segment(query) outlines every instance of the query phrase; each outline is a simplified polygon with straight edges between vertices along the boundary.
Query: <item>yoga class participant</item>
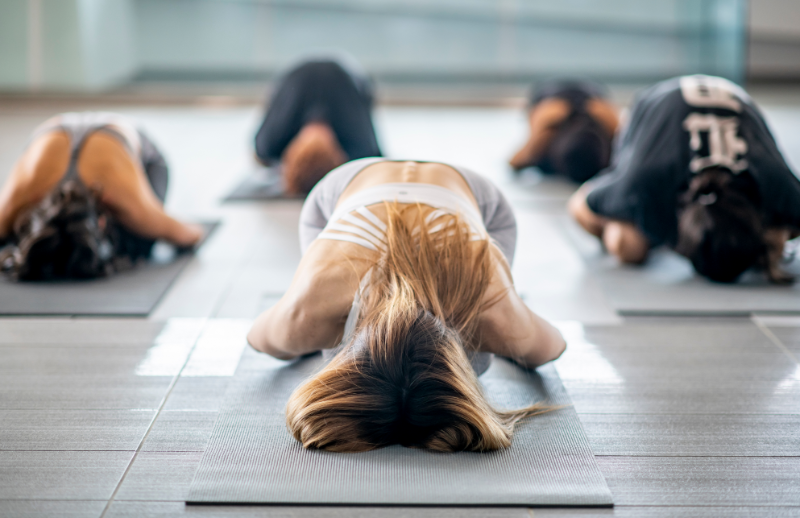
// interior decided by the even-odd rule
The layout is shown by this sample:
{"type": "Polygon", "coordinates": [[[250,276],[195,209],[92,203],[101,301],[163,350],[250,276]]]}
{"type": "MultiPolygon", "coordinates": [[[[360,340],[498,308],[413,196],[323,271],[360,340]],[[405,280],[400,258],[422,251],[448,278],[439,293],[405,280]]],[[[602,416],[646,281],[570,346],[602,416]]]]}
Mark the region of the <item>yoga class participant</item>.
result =
{"type": "Polygon", "coordinates": [[[550,410],[539,404],[514,411],[497,411],[486,401],[477,378],[489,365],[492,353],[512,358],[525,367],[534,367],[558,358],[566,346],[558,330],[529,310],[514,289],[510,271],[516,243],[516,221],[508,203],[495,186],[474,172],[438,163],[398,162],[369,158],[347,163],[327,175],[310,194],[301,212],[300,239],[304,254],[289,290],[277,304],[257,318],[247,338],[255,349],[285,360],[320,350],[333,359],[292,394],[287,406],[287,424],[294,437],[306,447],[342,451],[363,451],[394,444],[445,451],[488,451],[509,446],[514,425],[520,418],[550,410]]]}
{"type": "Polygon", "coordinates": [[[652,86],[638,96],[628,125],[617,144],[611,166],[604,174],[581,187],[569,201],[570,212],[587,231],[600,238],[609,252],[627,263],[643,263],[651,248],[664,244],[690,259],[699,274],[717,282],[733,282],[750,267],[764,267],[770,280],[779,283],[793,280],[779,268],[785,242],[800,232],[800,182],[786,164],[761,114],[749,96],[738,86],[722,78],[696,75],[671,79],[652,86]]]}
{"type": "Polygon", "coordinates": [[[509,162],[514,171],[533,166],[540,168],[543,173],[563,175],[575,182],[581,183],[596,175],[599,171],[608,166],[612,143],[619,121],[616,108],[607,98],[605,90],[601,85],[587,81],[553,80],[545,83],[533,91],[528,110],[528,118],[530,133],[528,140],[509,162]]]}
{"type": "Polygon", "coordinates": [[[167,189],[168,171],[163,157],[150,140],[122,116],[109,113],[64,113],[48,120],[36,129],[27,148],[16,164],[0,194],[0,239],[5,245],[0,254],[0,267],[10,277],[22,280],[39,280],[98,277],[132,266],[137,260],[148,257],[156,239],[163,239],[181,247],[193,246],[203,235],[203,227],[179,222],[166,214],[162,204],[167,189]]]}
{"type": "Polygon", "coordinates": [[[349,160],[381,155],[372,121],[373,89],[370,79],[350,60],[320,60],[305,61],[290,71],[279,83],[271,99],[263,122],[255,138],[256,156],[265,165],[279,164],[287,194],[306,194],[326,173],[349,160]]]}

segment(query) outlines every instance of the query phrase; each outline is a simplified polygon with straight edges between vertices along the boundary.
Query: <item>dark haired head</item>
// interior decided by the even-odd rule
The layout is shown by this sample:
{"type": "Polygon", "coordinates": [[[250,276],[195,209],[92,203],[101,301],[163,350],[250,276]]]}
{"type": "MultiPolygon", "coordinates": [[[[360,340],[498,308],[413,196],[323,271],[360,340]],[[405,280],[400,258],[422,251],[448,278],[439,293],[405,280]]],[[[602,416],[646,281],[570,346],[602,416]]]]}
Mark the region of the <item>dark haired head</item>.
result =
{"type": "Polygon", "coordinates": [[[757,187],[746,172],[735,177],[728,169],[712,168],[703,171],[693,178],[686,193],[682,196],[678,219],[678,241],[675,250],[690,259],[697,272],[713,281],[726,283],[735,282],[743,272],[754,266],[766,267],[768,251],[765,241],[757,187]]]}
{"type": "Polygon", "coordinates": [[[607,133],[601,125],[587,114],[574,114],[560,126],[552,140],[548,155],[554,169],[559,173],[565,175],[573,181],[579,183],[583,183],[608,166],[611,152],[612,136],[607,133]]]}
{"type": "Polygon", "coordinates": [[[99,206],[96,196],[78,181],[68,181],[61,184],[36,206],[20,215],[13,224],[11,243],[0,252],[0,267],[5,274],[16,280],[39,280],[92,278],[107,275],[113,271],[114,248],[108,234],[112,227],[109,216],[99,206]]]}

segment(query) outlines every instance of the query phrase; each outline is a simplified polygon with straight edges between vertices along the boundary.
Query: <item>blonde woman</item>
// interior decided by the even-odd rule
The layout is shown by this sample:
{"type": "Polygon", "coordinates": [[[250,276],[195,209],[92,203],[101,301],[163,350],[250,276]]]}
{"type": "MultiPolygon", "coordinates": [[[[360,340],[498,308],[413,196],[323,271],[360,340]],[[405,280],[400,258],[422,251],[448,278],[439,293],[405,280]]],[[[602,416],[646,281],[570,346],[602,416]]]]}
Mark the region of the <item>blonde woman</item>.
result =
{"type": "Polygon", "coordinates": [[[287,423],[291,432],[306,447],[342,451],[362,451],[393,444],[447,451],[487,451],[509,446],[515,421],[544,410],[537,405],[514,412],[498,412],[487,403],[476,377],[487,368],[492,354],[508,357],[530,368],[558,358],[566,344],[555,328],[529,310],[514,290],[510,269],[516,243],[516,223],[509,205],[497,188],[474,172],[438,163],[398,162],[369,158],[347,163],[328,174],[311,192],[301,214],[300,237],[304,255],[290,287],[279,303],[258,317],[247,338],[253,348],[284,360],[321,350],[333,359],[295,391],[287,405],[287,423]]]}

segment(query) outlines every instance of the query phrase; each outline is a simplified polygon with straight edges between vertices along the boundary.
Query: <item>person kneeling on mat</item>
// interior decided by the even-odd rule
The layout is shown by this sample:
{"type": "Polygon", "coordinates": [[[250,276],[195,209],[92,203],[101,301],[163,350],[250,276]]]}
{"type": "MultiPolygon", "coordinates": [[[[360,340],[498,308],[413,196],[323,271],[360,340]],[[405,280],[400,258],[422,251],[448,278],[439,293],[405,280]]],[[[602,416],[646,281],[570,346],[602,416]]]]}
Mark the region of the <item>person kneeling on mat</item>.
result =
{"type": "Polygon", "coordinates": [[[780,270],[784,244],[800,232],[800,182],[785,162],[761,114],[749,96],[738,86],[722,78],[697,75],[675,78],[656,84],[640,94],[633,108],[629,124],[622,134],[608,171],[582,186],[569,200],[569,211],[583,228],[600,238],[608,251],[626,263],[642,263],[652,248],[665,243],[689,259],[698,273],[714,281],[733,282],[750,267],[764,267],[770,280],[777,283],[791,282],[793,278],[780,270]]]}
{"type": "Polygon", "coordinates": [[[353,63],[333,60],[306,61],[290,71],[279,83],[272,97],[263,122],[255,138],[256,156],[265,165],[280,164],[285,188],[288,194],[306,194],[329,171],[349,160],[381,155],[371,117],[373,97],[371,80],[353,63]]]}
{"type": "Polygon", "coordinates": [[[551,80],[534,90],[528,109],[528,118],[530,133],[528,140],[509,162],[512,168],[517,171],[529,167],[537,167],[545,174],[556,174],[564,176],[579,184],[586,181],[608,166],[612,143],[619,121],[616,108],[607,98],[605,90],[601,85],[589,81],[551,80]]]}
{"type": "Polygon", "coordinates": [[[11,278],[22,280],[39,280],[100,277],[131,266],[138,260],[148,257],[156,239],[164,239],[180,247],[193,246],[203,235],[202,227],[177,221],[165,213],[162,204],[167,189],[168,171],[163,157],[150,140],[126,119],[116,114],[86,112],[61,114],[45,122],[35,131],[29,144],[0,193],[0,238],[6,245],[0,252],[0,267],[11,278]]]}
{"type": "Polygon", "coordinates": [[[276,305],[259,316],[247,336],[253,348],[284,360],[321,350],[331,361],[293,392],[286,409],[288,429],[306,447],[348,452],[369,450],[393,444],[444,451],[486,451],[509,447],[515,422],[522,418],[553,409],[539,404],[513,411],[499,411],[489,406],[477,378],[489,365],[492,353],[508,357],[529,368],[554,360],[565,350],[565,341],[554,327],[528,309],[514,289],[510,269],[516,243],[516,220],[506,199],[495,186],[474,172],[437,163],[397,162],[371,158],[350,162],[329,173],[308,196],[301,213],[300,238],[304,255],[288,291],[276,305]]]}

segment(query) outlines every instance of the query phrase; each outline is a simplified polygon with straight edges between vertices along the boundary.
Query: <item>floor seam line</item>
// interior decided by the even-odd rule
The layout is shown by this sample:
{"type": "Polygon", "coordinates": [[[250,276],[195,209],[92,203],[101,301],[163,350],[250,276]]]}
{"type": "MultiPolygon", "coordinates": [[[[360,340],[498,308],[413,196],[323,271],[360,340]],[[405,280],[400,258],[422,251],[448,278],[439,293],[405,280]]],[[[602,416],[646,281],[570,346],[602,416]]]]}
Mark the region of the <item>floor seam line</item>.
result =
{"type": "Polygon", "coordinates": [[[765,325],[757,319],[755,317],[753,320],[755,324],[768,339],[785,354],[796,363],[800,365],[800,359],[797,358],[792,351],[787,348],[785,344],[765,325]]]}
{"type": "Polygon", "coordinates": [[[183,371],[186,367],[194,351],[208,324],[208,317],[204,323],[185,359],[179,370],[173,378],[156,412],[146,430],[139,444],[131,458],[100,516],[100,518],[104,518],[112,505],[122,485],[144,445],[158,418],[163,410],[183,371]]]}

